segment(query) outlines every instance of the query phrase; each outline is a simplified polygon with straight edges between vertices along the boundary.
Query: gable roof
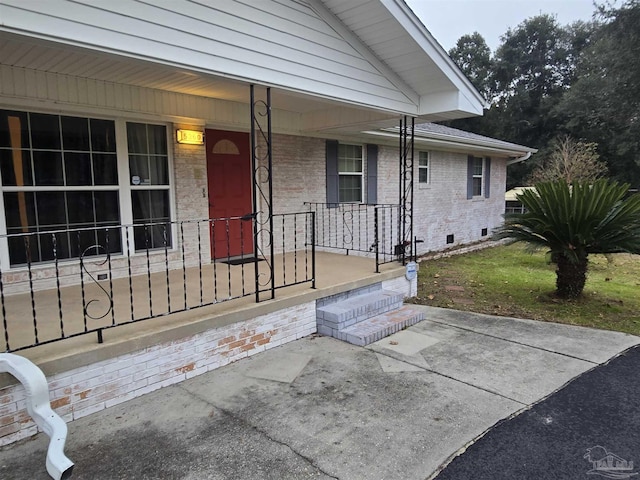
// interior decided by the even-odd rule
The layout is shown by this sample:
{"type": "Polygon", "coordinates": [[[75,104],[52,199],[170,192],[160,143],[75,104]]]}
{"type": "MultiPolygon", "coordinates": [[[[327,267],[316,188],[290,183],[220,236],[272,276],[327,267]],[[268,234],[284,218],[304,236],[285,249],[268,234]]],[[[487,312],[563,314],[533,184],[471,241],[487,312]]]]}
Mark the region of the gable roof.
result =
{"type": "Polygon", "coordinates": [[[381,60],[402,78],[419,96],[418,115],[430,121],[452,119],[482,114],[488,103],[475,88],[419,19],[403,0],[322,0],[323,4],[346,26],[381,60]]]}
{"type": "MultiPolygon", "coordinates": [[[[484,104],[482,98],[402,0],[262,0],[258,2],[239,0],[164,0],[153,2],[134,0],[103,1],[87,0],[0,0],[0,43],[10,42],[10,47],[0,49],[0,64],[30,70],[153,88],[225,99],[236,98],[248,83],[276,87],[279,91],[341,105],[385,114],[379,120],[402,114],[432,120],[481,115],[484,104]],[[176,81],[166,81],[168,71],[176,81]],[[55,56],[62,60],[50,61],[55,56]]],[[[304,113],[318,108],[309,104],[304,113]]]]}

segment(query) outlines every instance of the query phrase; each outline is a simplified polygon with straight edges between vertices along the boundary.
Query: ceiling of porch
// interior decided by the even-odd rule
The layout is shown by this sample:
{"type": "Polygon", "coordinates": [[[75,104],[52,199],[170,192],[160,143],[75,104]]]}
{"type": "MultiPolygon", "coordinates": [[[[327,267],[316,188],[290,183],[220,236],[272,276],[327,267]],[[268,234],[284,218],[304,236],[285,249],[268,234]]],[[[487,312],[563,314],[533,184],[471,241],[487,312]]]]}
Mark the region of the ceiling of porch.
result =
{"type": "MultiPolygon", "coordinates": [[[[11,66],[129,85],[151,88],[180,93],[215,98],[244,103],[248,101],[248,89],[246,83],[195,71],[191,71],[127,57],[83,49],[20,36],[0,31],[0,63],[11,66]]],[[[282,109],[299,112],[306,112],[324,108],[323,103],[311,97],[293,100],[291,95],[277,93],[278,103],[282,109]]]]}
{"type": "MultiPolygon", "coordinates": [[[[208,73],[184,69],[138,59],[56,43],[6,32],[0,32],[0,64],[12,67],[118,84],[127,85],[246,104],[250,101],[249,85],[245,82],[208,73]]],[[[275,110],[300,114],[307,119],[300,129],[311,131],[335,131],[345,133],[359,132],[366,126],[391,126],[396,124],[398,116],[387,112],[376,111],[334,100],[273,88],[272,93],[272,105],[275,110]]]]}

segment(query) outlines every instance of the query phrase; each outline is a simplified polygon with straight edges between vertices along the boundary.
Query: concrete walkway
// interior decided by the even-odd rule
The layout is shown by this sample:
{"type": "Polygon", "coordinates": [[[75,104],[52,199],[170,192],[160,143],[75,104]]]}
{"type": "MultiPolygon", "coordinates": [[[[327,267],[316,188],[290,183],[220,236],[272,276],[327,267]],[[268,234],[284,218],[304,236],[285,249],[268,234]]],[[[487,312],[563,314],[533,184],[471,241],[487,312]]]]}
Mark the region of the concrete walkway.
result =
{"type": "MultiPolygon", "coordinates": [[[[640,338],[624,334],[554,324],[487,316],[421,306],[426,312],[427,320],[363,349],[329,338],[314,335],[70,423],[66,454],[76,463],[73,479],[349,479],[424,480],[434,475],[451,457],[498,422],[532,405],[573,379],[639,342],[640,338]]],[[[47,438],[42,434],[35,439],[0,449],[0,479],[48,479],[44,466],[47,438]]]]}

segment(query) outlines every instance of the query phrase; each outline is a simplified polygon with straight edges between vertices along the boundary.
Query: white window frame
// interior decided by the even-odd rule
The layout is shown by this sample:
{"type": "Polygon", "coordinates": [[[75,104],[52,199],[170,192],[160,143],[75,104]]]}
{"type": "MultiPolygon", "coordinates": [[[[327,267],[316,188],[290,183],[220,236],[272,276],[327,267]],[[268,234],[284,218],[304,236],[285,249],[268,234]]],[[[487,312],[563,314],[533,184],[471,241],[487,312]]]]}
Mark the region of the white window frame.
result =
{"type": "MultiPolygon", "coordinates": [[[[115,127],[118,185],[75,186],[71,189],[64,186],[48,186],[44,187],[32,186],[22,188],[3,185],[0,175],[0,265],[3,270],[22,270],[25,266],[11,266],[8,245],[4,198],[4,193],[14,191],[63,191],[72,190],[109,191],[118,190],[118,195],[120,212],[120,225],[133,225],[133,208],[131,195],[132,189],[129,165],[129,156],[126,124],[130,122],[164,126],[167,139],[168,185],[141,185],[135,188],[156,190],[165,189],[169,191],[169,214],[170,222],[175,222],[176,216],[174,165],[173,124],[169,122],[155,121],[148,118],[124,117],[111,117],[102,113],[89,110],[85,111],[49,111],[29,108],[28,106],[10,105],[4,105],[1,109],[21,111],[29,113],[79,117],[93,119],[114,121],[115,127]]],[[[121,228],[122,256],[145,255],[144,251],[136,252],[133,234],[133,229],[129,226],[129,252],[127,248],[125,229],[121,228]]],[[[177,248],[177,228],[172,228],[171,245],[170,252],[177,248]]],[[[32,267],[51,267],[48,262],[37,262],[32,267]]]]}
{"type": "Polygon", "coordinates": [[[480,191],[477,195],[475,192],[475,189],[473,189],[473,198],[480,198],[484,196],[485,190],[485,181],[486,165],[486,161],[485,157],[477,157],[473,156],[473,163],[474,161],[472,176],[472,188],[473,188],[475,180],[480,179],[480,191]],[[476,175],[475,171],[475,163],[477,160],[481,160],[481,173],[476,175]]]}
{"type": "Polygon", "coordinates": [[[337,160],[338,174],[338,203],[363,203],[363,198],[365,194],[365,187],[364,178],[365,172],[364,145],[360,144],[346,143],[339,143],[338,148],[338,156],[337,160]],[[361,171],[359,172],[340,172],[340,146],[352,146],[360,148],[361,160],[360,159],[361,171]],[[344,176],[360,177],[360,200],[345,201],[340,199],[340,177],[344,176]]]}
{"type": "Polygon", "coordinates": [[[431,184],[431,151],[418,151],[418,182],[420,186],[427,186],[431,184]],[[426,180],[424,181],[420,180],[421,177],[419,173],[426,170],[426,180]],[[426,158],[426,165],[421,165],[423,158],[423,153],[426,158]]]}

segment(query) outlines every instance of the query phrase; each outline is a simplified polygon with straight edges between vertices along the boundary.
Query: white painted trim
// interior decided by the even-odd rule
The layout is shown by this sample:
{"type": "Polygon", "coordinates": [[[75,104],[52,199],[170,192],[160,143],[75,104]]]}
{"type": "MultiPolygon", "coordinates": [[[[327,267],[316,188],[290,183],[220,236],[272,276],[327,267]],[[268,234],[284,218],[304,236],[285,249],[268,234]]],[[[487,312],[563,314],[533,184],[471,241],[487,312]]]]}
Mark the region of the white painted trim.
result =
{"type": "Polygon", "coordinates": [[[413,103],[417,106],[420,100],[419,95],[394,72],[386,65],[367,47],[363,43],[353,32],[346,28],[344,24],[331,12],[327,8],[320,0],[308,0],[310,7],[346,41],[378,70],[382,74],[403,94],[413,103]]]}
{"type": "Polygon", "coordinates": [[[418,150],[418,160],[417,164],[418,168],[418,182],[419,186],[425,187],[431,185],[432,159],[431,151],[427,150],[418,150]],[[420,166],[420,153],[427,153],[427,166],[420,166]],[[420,170],[422,169],[427,171],[427,182],[420,182],[420,170]]]}
{"type": "Polygon", "coordinates": [[[379,0],[411,36],[422,48],[455,85],[459,89],[461,94],[467,98],[469,102],[479,104],[484,108],[488,108],[486,101],[448,55],[440,44],[435,39],[413,12],[406,4],[403,0],[379,0]]]}
{"type": "MultiPolygon", "coordinates": [[[[120,214],[120,221],[121,225],[133,225],[133,220],[132,205],[131,201],[130,176],[128,154],[126,123],[123,121],[116,121],[116,150],[117,156],[119,192],[120,214]]],[[[134,232],[132,227],[125,228],[121,228],[121,242],[123,254],[130,256],[135,255],[134,232]],[[127,237],[128,235],[129,241],[127,251],[127,237]]]]}

